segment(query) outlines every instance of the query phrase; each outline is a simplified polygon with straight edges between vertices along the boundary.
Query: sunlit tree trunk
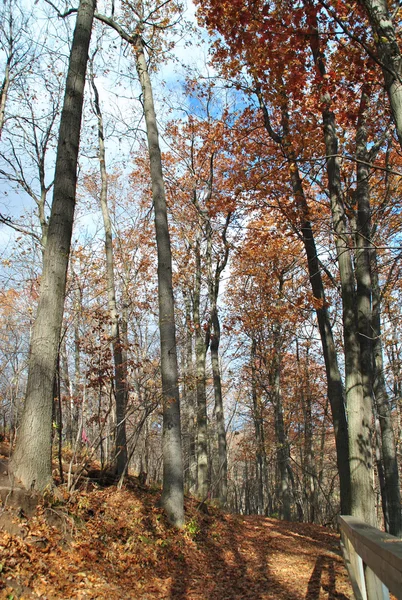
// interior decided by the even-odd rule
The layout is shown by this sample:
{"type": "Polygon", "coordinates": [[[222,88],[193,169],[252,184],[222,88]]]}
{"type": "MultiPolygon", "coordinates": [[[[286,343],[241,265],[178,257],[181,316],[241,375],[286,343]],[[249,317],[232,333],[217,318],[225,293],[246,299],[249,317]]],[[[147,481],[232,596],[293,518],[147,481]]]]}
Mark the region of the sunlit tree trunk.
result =
{"type": "Polygon", "coordinates": [[[71,407],[72,415],[72,435],[74,443],[77,439],[79,428],[80,406],[82,402],[80,385],[81,377],[81,362],[80,339],[80,322],[82,307],[82,298],[80,286],[78,279],[75,273],[73,273],[74,283],[75,283],[74,296],[74,374],[73,397],[73,403],[71,407]]]}
{"type": "Polygon", "coordinates": [[[268,490],[264,490],[264,486],[266,481],[267,470],[265,446],[261,400],[258,395],[257,388],[256,363],[257,357],[257,343],[255,339],[252,340],[250,359],[251,361],[251,386],[253,409],[253,416],[254,428],[256,439],[256,462],[257,486],[258,514],[265,514],[265,500],[268,490]]]}
{"type": "Polygon", "coordinates": [[[197,232],[197,238],[195,242],[195,282],[193,296],[193,316],[195,335],[196,375],[197,417],[197,495],[203,502],[207,499],[209,491],[208,470],[208,442],[207,419],[206,380],[206,355],[209,343],[209,332],[204,330],[201,320],[201,281],[202,277],[201,264],[201,239],[202,231],[200,227],[197,232]]]}
{"type": "Polygon", "coordinates": [[[28,381],[24,410],[12,463],[13,472],[21,480],[25,487],[41,491],[52,483],[51,452],[53,385],[63,316],[67,269],[70,251],[75,202],[78,154],[86,68],[95,4],[95,0],[81,0],[79,7],[70,56],[63,109],[61,118],[56,163],[55,179],[52,208],[45,251],[38,309],[31,340],[28,381]]]}
{"type": "Polygon", "coordinates": [[[184,524],[184,500],[179,391],[173,290],[172,283],[172,265],[171,250],[162,167],[160,145],[150,77],[144,51],[144,41],[137,37],[135,46],[136,66],[142,90],[150,163],[153,203],[154,203],[156,239],[157,243],[158,265],[159,328],[160,332],[162,384],[163,421],[163,487],[162,502],[171,523],[179,527],[184,524]]]}
{"type": "MultiPolygon", "coordinates": [[[[323,90],[320,100],[322,108],[322,117],[326,155],[326,163],[330,203],[341,286],[344,347],[346,400],[348,419],[349,449],[349,458],[351,478],[351,513],[372,525],[376,526],[375,497],[373,483],[372,445],[371,439],[373,418],[372,395],[364,381],[364,373],[360,343],[355,278],[343,200],[338,142],[335,115],[331,108],[332,100],[328,92],[323,90]]],[[[317,21],[311,21],[312,29],[310,37],[310,44],[317,72],[323,81],[326,76],[325,63],[321,48],[317,21]]],[[[361,301],[366,304],[366,299],[360,294],[361,301]]]]}
{"type": "MultiPolygon", "coordinates": [[[[291,521],[291,496],[289,472],[290,451],[288,439],[285,427],[281,385],[281,349],[282,345],[281,338],[281,327],[279,322],[274,324],[273,338],[274,348],[273,355],[270,387],[272,391],[271,397],[274,410],[274,417],[277,453],[277,457],[279,472],[279,495],[281,502],[281,515],[284,520],[291,521]]],[[[279,283],[279,296],[282,296],[283,277],[282,274],[279,283]]]]}
{"type": "Polygon", "coordinates": [[[184,299],[185,305],[185,315],[186,319],[185,330],[186,342],[185,340],[184,359],[185,366],[184,371],[185,375],[183,388],[184,392],[186,416],[186,460],[187,462],[185,471],[188,490],[192,493],[196,493],[197,477],[197,463],[196,440],[196,399],[195,395],[196,377],[194,370],[193,357],[193,342],[192,323],[190,295],[187,292],[184,299]]]}
{"type": "Polygon", "coordinates": [[[371,432],[373,417],[371,396],[364,393],[361,357],[356,309],[356,293],[352,260],[350,251],[341,192],[340,166],[334,114],[326,109],[323,113],[324,133],[327,156],[327,169],[331,208],[341,285],[342,296],[345,369],[346,400],[348,416],[349,446],[351,479],[351,513],[372,525],[376,525],[375,502],[373,483],[373,474],[371,432]]]}
{"type": "Polygon", "coordinates": [[[70,380],[68,358],[65,336],[63,337],[60,350],[61,365],[62,371],[62,377],[66,393],[65,398],[65,438],[67,443],[72,447],[73,442],[72,427],[72,402],[73,398],[71,381],[70,380]]]}
{"type": "Polygon", "coordinates": [[[316,515],[315,514],[316,505],[315,490],[315,464],[313,458],[313,425],[312,400],[310,388],[308,346],[307,349],[304,366],[301,361],[299,343],[296,338],[296,350],[298,373],[298,378],[300,389],[300,397],[303,416],[303,425],[304,437],[302,462],[303,470],[303,492],[305,500],[306,513],[308,517],[309,522],[315,522],[316,515]]]}

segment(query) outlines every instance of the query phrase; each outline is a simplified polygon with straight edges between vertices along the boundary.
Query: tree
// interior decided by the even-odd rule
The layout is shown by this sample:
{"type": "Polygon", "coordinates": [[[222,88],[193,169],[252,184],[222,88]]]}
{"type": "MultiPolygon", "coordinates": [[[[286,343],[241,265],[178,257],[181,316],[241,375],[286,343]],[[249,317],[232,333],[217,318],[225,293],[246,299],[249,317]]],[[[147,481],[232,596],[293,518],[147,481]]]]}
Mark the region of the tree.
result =
{"type": "Polygon", "coordinates": [[[155,24],[155,28],[165,29],[164,18],[170,18],[169,9],[177,10],[175,3],[170,1],[148,5],[148,2],[141,2],[135,11],[129,5],[125,16],[130,20],[135,17],[135,34],[130,34],[112,18],[98,14],[97,18],[114,29],[133,48],[137,74],[141,85],[149,155],[152,192],[154,207],[158,262],[159,327],[160,333],[162,385],[163,423],[163,448],[164,466],[162,502],[171,523],[180,528],[184,523],[184,500],[179,391],[173,290],[172,283],[172,261],[164,182],[158,129],[151,82],[146,55],[147,44],[144,37],[144,32],[148,26],[155,24]]]}
{"type": "Polygon", "coordinates": [[[53,180],[49,178],[50,172],[49,162],[53,160],[53,154],[56,136],[55,132],[60,114],[63,91],[63,84],[60,73],[54,68],[44,70],[39,58],[35,63],[35,74],[22,75],[14,84],[14,89],[18,94],[18,101],[11,102],[10,111],[3,133],[2,148],[0,155],[0,176],[2,180],[8,181],[15,190],[27,194],[36,204],[35,210],[41,231],[37,234],[37,226],[30,230],[24,221],[16,221],[5,215],[0,215],[0,221],[20,232],[34,237],[39,243],[43,252],[47,239],[48,217],[48,197],[53,186],[53,180]]]}
{"type": "MultiPolygon", "coordinates": [[[[241,19],[244,27],[238,29],[234,24],[238,19],[238,6],[223,4],[217,7],[215,2],[203,3],[201,11],[210,29],[217,29],[224,37],[224,43],[216,43],[216,63],[220,65],[225,76],[232,77],[243,67],[245,73],[244,84],[236,84],[245,90],[248,96],[257,96],[265,129],[284,157],[293,200],[285,207],[281,196],[283,214],[291,220],[293,227],[303,241],[322,345],[327,375],[328,391],[334,424],[341,489],[341,500],[342,512],[350,513],[350,478],[347,424],[345,405],[345,396],[334,339],[322,272],[322,267],[317,250],[316,235],[312,221],[312,215],[298,158],[299,137],[298,126],[303,127],[303,120],[299,121],[299,115],[295,109],[291,110],[291,97],[293,106],[303,106],[304,96],[301,91],[307,78],[305,71],[306,50],[299,37],[296,44],[292,32],[298,29],[289,27],[294,13],[296,20],[301,18],[300,10],[293,13],[290,6],[283,19],[283,5],[278,11],[272,10],[264,3],[259,6],[246,2],[242,3],[241,19]],[[279,47],[265,42],[278,27],[282,34],[276,38],[277,44],[281,41],[283,53],[281,61],[277,60],[279,47]],[[283,59],[290,65],[301,63],[297,78],[293,69],[283,70],[283,59]]],[[[249,127],[258,127],[258,120],[249,123],[246,115],[245,120],[249,127]]]]}
{"type": "Polygon", "coordinates": [[[62,324],[66,285],[66,279],[70,248],[75,205],[78,156],[85,78],[95,5],[95,0],[81,0],[72,42],[58,142],[52,207],[48,228],[48,236],[45,251],[38,309],[31,340],[28,381],[24,410],[16,446],[12,459],[12,470],[25,487],[42,491],[52,482],[51,451],[53,388],[62,324]]]}
{"type": "Polygon", "coordinates": [[[25,10],[14,0],[5,0],[1,8],[0,15],[0,51],[4,56],[4,72],[0,90],[0,137],[1,139],[4,124],[6,119],[6,106],[10,91],[14,83],[20,79],[25,70],[29,70],[30,65],[33,61],[34,55],[32,51],[31,41],[25,38],[30,15],[25,13],[25,10]]]}
{"type": "Polygon", "coordinates": [[[108,305],[111,324],[111,339],[113,351],[114,369],[116,416],[115,452],[114,458],[118,476],[123,477],[127,467],[126,413],[127,397],[127,369],[123,359],[123,351],[120,330],[119,316],[117,310],[114,260],[112,226],[108,204],[108,176],[106,166],[106,156],[103,120],[98,91],[93,70],[93,56],[90,63],[90,80],[94,95],[94,111],[97,117],[98,129],[99,159],[99,166],[101,179],[100,200],[105,233],[106,274],[107,280],[108,305]]]}

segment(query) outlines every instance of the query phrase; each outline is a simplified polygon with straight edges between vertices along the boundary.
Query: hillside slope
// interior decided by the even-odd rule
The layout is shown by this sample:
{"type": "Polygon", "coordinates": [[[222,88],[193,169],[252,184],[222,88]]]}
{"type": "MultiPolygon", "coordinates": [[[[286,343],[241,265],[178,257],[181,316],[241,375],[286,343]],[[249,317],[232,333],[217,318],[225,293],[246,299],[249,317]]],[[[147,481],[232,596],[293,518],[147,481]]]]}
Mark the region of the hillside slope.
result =
{"type": "Polygon", "coordinates": [[[23,509],[9,506],[11,497],[0,506],[0,597],[14,600],[27,598],[56,599],[145,599],[222,600],[252,599],[257,600],[348,600],[353,598],[339,551],[339,539],[336,534],[322,527],[304,524],[283,522],[257,516],[227,515],[213,508],[200,512],[194,499],[186,499],[187,526],[180,532],[170,529],[159,506],[160,491],[141,485],[135,477],[130,477],[125,488],[120,490],[113,486],[104,488],[87,479],[86,488],[62,498],[62,487],[58,488],[57,499],[51,495],[32,510],[32,498],[28,497],[23,509]]]}
{"type": "Polygon", "coordinates": [[[63,504],[39,506],[35,516],[26,519],[23,512],[13,514],[14,525],[13,536],[3,530],[0,534],[0,598],[80,599],[84,598],[118,600],[122,598],[211,600],[254,599],[318,600],[326,598],[344,600],[352,598],[338,549],[338,536],[318,526],[283,522],[256,516],[246,517],[222,514],[216,511],[211,514],[198,513],[194,501],[188,501],[187,512],[190,520],[184,532],[175,532],[168,528],[157,502],[159,495],[132,485],[127,489],[107,488],[78,493],[63,504]]]}

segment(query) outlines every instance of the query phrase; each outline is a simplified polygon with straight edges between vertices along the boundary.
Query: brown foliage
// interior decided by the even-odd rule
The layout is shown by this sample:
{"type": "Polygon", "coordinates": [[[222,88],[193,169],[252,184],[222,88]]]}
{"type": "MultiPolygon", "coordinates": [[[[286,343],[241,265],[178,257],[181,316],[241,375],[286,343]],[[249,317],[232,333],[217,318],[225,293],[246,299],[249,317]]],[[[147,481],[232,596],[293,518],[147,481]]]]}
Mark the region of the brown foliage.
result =
{"type": "Polygon", "coordinates": [[[18,525],[12,534],[3,529],[0,533],[0,598],[37,598],[48,599],[85,598],[102,599],[141,598],[154,599],[169,598],[199,600],[251,598],[256,599],[319,600],[327,597],[348,600],[352,597],[340,556],[337,535],[322,527],[297,523],[288,523],[256,516],[225,515],[211,506],[206,513],[198,511],[197,503],[191,499],[186,500],[187,525],[182,532],[169,528],[159,505],[160,491],[139,484],[138,478],[130,477],[124,490],[115,487],[101,488],[90,481],[85,488],[62,499],[51,496],[42,501],[33,517],[27,518],[24,512],[5,508],[11,521],[18,525]]]}

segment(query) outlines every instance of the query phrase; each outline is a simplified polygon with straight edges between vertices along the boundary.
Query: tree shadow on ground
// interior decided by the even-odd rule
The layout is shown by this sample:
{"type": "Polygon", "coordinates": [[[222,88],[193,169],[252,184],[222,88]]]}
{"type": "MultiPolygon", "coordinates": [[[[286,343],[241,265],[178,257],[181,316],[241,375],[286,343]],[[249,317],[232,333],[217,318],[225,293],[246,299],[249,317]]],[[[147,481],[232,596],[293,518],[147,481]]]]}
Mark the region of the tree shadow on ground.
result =
{"type": "Polygon", "coordinates": [[[348,597],[342,593],[336,591],[336,575],[334,567],[334,561],[326,555],[319,555],[318,557],[308,584],[307,593],[304,600],[319,600],[321,586],[328,594],[328,600],[348,600],[348,597]],[[325,573],[325,569],[327,573],[327,582],[323,582],[323,576],[325,573]]]}
{"type": "Polygon", "coordinates": [[[321,587],[330,600],[348,600],[348,596],[336,591],[337,575],[335,568],[336,557],[331,558],[332,547],[328,555],[322,554],[324,539],[327,546],[329,541],[336,547],[334,537],[323,532],[313,532],[308,536],[303,536],[302,532],[310,531],[307,526],[299,528],[301,533],[293,531],[294,523],[276,525],[275,521],[256,517],[224,516],[220,515],[222,527],[217,526],[217,519],[202,518],[200,536],[195,540],[199,557],[198,564],[191,560],[191,565],[174,573],[170,599],[202,600],[235,600],[239,598],[261,600],[305,600],[318,600],[321,587]],[[276,568],[276,562],[289,552],[283,573],[276,568]],[[300,557],[305,567],[303,574],[298,572],[298,561],[300,557]],[[186,585],[182,580],[183,576],[189,578],[186,585]],[[325,578],[322,577],[325,564],[325,578]],[[320,555],[316,558],[318,550],[320,555]]]}

